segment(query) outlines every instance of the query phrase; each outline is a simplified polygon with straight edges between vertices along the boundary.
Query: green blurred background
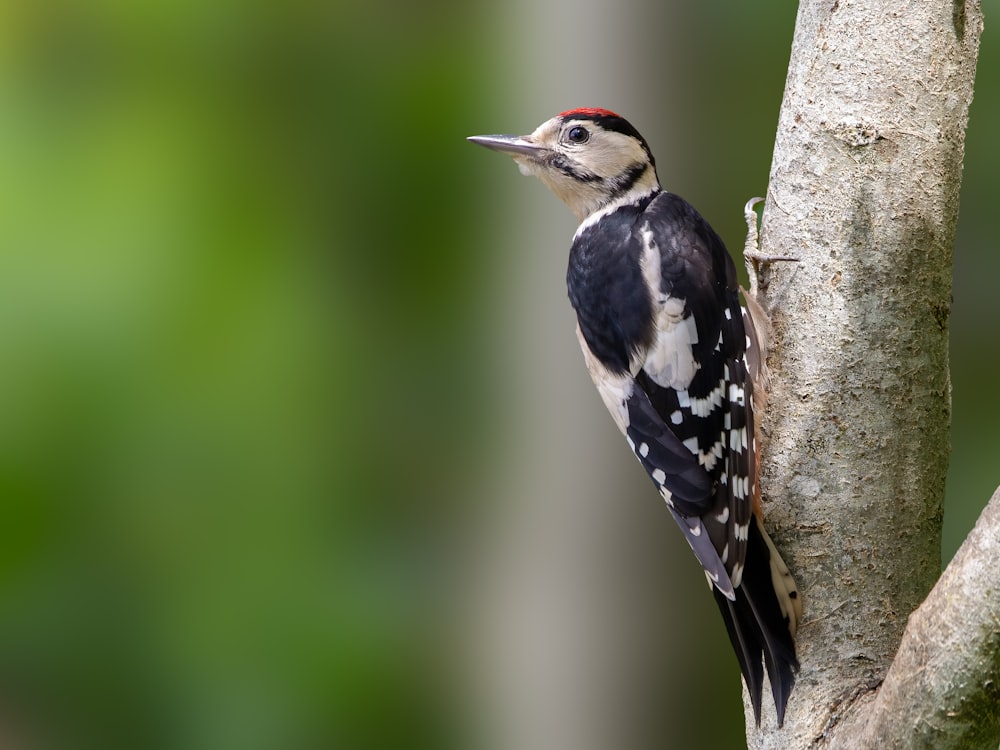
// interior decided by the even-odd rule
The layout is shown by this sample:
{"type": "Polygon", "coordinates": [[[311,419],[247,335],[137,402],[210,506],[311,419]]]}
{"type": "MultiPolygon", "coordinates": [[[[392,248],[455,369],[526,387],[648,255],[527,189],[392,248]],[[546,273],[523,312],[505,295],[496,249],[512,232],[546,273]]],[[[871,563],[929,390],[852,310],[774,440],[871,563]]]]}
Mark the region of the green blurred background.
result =
{"type": "MultiPolygon", "coordinates": [[[[568,211],[504,159],[466,144],[464,135],[526,131],[563,108],[599,104],[627,114],[652,143],[665,184],[697,204],[733,248],[742,247],[742,203],[764,190],[794,21],[794,3],[531,3],[253,1],[4,0],[0,19],[0,748],[494,748],[506,750],[730,746],[742,738],[738,672],[700,573],[591,390],[577,349],[562,277],[573,220],[568,211]]],[[[956,261],[952,326],[954,426],[943,555],[951,557],[998,481],[995,279],[1000,275],[991,187],[1000,166],[1000,47],[986,30],[970,127],[956,261]]],[[[1000,0],[986,0],[987,24],[1000,0]]]]}

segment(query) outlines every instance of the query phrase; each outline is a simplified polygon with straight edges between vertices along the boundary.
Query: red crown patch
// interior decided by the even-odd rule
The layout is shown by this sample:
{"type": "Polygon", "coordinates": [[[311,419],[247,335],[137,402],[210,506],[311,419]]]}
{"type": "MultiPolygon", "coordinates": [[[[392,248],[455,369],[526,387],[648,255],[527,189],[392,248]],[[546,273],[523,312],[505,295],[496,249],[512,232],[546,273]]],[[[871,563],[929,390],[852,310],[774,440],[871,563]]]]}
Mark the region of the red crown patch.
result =
{"type": "Polygon", "coordinates": [[[585,107],[565,111],[557,115],[562,118],[567,118],[576,116],[581,117],[610,117],[622,119],[620,115],[608,109],[585,107]]]}

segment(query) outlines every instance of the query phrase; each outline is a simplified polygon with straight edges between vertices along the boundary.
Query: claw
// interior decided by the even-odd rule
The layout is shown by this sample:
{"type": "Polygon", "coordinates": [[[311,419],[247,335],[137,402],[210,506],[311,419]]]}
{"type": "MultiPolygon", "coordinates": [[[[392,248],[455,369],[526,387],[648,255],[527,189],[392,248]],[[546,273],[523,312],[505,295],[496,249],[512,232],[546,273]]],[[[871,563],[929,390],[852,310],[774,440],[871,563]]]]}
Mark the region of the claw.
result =
{"type": "Polygon", "coordinates": [[[744,257],[748,257],[757,264],[764,264],[778,262],[800,262],[800,258],[789,256],[780,256],[760,254],[759,252],[752,252],[748,254],[746,252],[744,257]]]}
{"type": "Polygon", "coordinates": [[[757,301],[760,285],[758,278],[759,265],[777,262],[799,262],[798,258],[787,256],[766,255],[761,253],[759,249],[758,218],[755,206],[765,200],[760,197],[754,197],[747,201],[744,207],[744,212],[747,228],[747,233],[744,250],[744,258],[750,282],[749,294],[757,301]]]}
{"type": "Polygon", "coordinates": [[[744,213],[749,230],[751,223],[756,227],[757,221],[757,215],[754,207],[759,203],[763,202],[765,198],[759,197],[753,197],[747,201],[744,207],[744,213]]]}

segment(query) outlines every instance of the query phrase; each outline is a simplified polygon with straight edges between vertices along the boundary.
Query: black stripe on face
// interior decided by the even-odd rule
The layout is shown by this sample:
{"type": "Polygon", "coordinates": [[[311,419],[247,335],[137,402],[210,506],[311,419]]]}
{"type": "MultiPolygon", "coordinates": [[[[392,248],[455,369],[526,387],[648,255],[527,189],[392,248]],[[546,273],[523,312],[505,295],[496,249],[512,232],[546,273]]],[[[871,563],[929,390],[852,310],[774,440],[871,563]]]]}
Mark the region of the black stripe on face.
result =
{"type": "Polygon", "coordinates": [[[552,161],[552,166],[568,176],[580,182],[591,183],[602,181],[603,178],[592,172],[582,170],[575,164],[561,155],[556,155],[552,161]]]}
{"type": "Polygon", "coordinates": [[[606,186],[609,197],[613,198],[623,194],[632,188],[651,166],[650,163],[640,162],[634,163],[627,168],[625,172],[610,178],[604,178],[592,172],[581,170],[578,166],[563,158],[559,157],[553,160],[552,165],[562,173],[582,183],[596,183],[603,182],[606,186]]]}
{"type": "Polygon", "coordinates": [[[612,197],[622,195],[632,188],[636,183],[646,172],[651,167],[651,163],[634,163],[624,172],[620,175],[608,181],[612,197]]]}

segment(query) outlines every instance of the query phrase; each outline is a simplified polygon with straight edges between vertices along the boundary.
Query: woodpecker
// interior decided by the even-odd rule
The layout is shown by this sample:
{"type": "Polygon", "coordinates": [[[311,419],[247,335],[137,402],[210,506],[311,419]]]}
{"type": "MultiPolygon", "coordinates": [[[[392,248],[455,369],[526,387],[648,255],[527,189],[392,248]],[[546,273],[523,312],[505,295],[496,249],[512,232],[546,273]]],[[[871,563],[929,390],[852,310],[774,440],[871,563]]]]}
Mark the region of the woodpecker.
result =
{"type": "Polygon", "coordinates": [[[569,206],[580,222],[570,246],[567,282],[569,298],[577,316],[577,335],[591,379],[634,455],[649,475],[703,568],[735,651],[759,727],[765,665],[780,727],[798,667],[794,639],[803,608],[793,579],[761,522],[754,415],[754,387],[762,397],[764,359],[755,318],[764,314],[748,295],[742,306],[734,264],[719,236],[687,201],[661,188],[648,142],[624,117],[604,108],[579,108],[560,113],[526,136],[494,135],[469,137],[471,142],[513,157],[523,174],[536,176],[569,206]]]}

